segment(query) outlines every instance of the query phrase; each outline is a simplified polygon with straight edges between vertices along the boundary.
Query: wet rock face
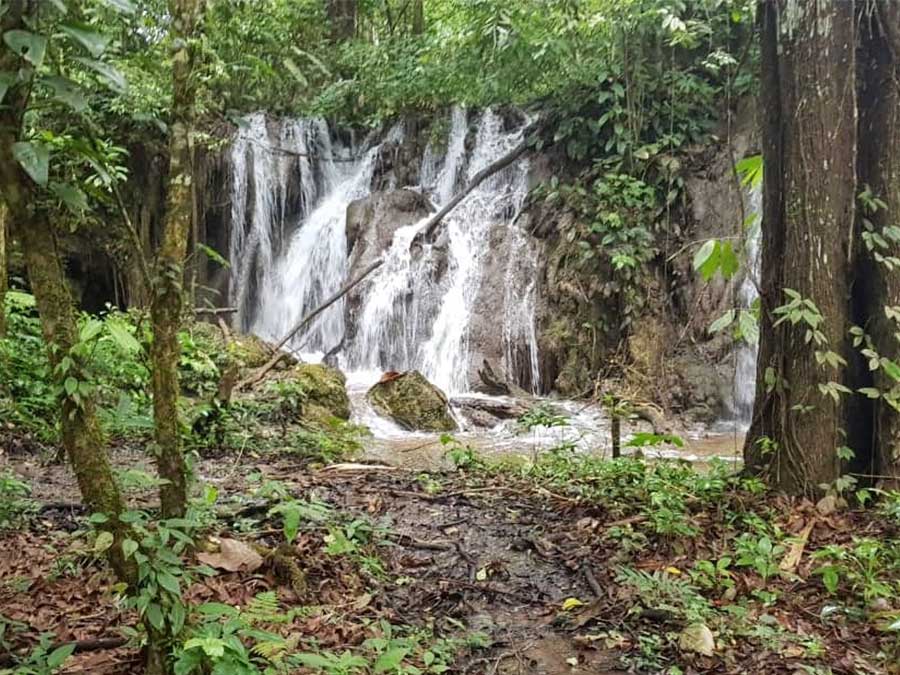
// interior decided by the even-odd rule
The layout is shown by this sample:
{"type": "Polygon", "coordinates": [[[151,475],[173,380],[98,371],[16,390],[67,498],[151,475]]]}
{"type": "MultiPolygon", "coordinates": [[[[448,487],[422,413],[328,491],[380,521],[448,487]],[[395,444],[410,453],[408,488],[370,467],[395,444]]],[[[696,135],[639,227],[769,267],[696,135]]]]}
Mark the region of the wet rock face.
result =
{"type": "Polygon", "coordinates": [[[448,400],[445,394],[416,370],[403,373],[388,373],[366,393],[366,398],[378,413],[393,420],[400,426],[408,430],[441,432],[456,431],[457,425],[451,414],[448,400]]]}
{"type": "Polygon", "coordinates": [[[323,364],[300,364],[289,374],[300,387],[304,393],[300,413],[303,418],[313,422],[326,420],[333,417],[345,420],[349,420],[351,412],[349,399],[346,389],[346,379],[341,371],[323,364]]]}
{"type": "Polygon", "coordinates": [[[368,196],[350,203],[347,210],[346,231],[347,249],[351,257],[351,266],[362,268],[369,264],[390,247],[396,229],[418,222],[434,211],[431,202],[421,193],[408,189],[397,190],[374,192],[368,196]]]}

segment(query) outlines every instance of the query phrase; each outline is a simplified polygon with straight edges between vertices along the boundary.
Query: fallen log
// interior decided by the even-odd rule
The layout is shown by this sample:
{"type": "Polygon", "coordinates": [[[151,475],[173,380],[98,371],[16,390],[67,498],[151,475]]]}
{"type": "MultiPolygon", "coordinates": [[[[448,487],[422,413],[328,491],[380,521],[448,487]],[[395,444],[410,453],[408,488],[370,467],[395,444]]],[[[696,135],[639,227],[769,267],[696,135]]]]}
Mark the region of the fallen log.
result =
{"type": "Polygon", "coordinates": [[[305,316],[273,347],[274,355],[270,360],[251,375],[239,383],[236,388],[239,390],[251,387],[264,378],[265,375],[286,355],[280,351],[294,336],[321,314],[364,280],[384,263],[383,258],[375,261],[364,270],[360,275],[348,282],[333,295],[326,300],[317,308],[305,316]]]}

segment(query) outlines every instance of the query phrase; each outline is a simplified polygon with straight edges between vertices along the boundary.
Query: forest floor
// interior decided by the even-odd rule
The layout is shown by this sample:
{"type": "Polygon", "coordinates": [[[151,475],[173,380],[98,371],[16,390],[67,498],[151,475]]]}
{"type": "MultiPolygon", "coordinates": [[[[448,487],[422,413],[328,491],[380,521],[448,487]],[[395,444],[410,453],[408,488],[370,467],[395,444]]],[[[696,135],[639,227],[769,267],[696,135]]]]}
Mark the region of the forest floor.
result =
{"type": "MultiPolygon", "coordinates": [[[[324,519],[304,518],[292,543],[293,567],[269,555],[255,569],[200,576],[184,594],[192,604],[215,602],[246,608],[260,592],[275,591],[279,607],[260,620],[302,652],[314,652],[323,659],[316,667],[282,671],[336,675],[359,672],[565,675],[629,673],[897,673],[898,634],[880,631],[868,608],[857,609],[826,592],[809,550],[848,545],[859,537],[897,544],[898,523],[864,510],[837,510],[728,488],[717,500],[690,499],[685,521],[695,527],[695,536],[655,536],[647,526],[653,520],[646,508],[592,501],[573,491],[561,492],[551,479],[530,480],[510,471],[492,471],[474,461],[466,470],[428,472],[358,463],[315,468],[288,457],[254,458],[250,453],[236,457],[208,457],[197,461],[199,483],[215,487],[216,500],[207,500],[205,519],[212,534],[276,549],[287,537],[280,515],[271,508],[285,502],[328,505],[324,519]],[[756,520],[773,538],[753,536],[750,550],[738,534],[739,522],[756,520]],[[389,653],[402,654],[402,665],[388,668],[379,659],[389,653]],[[368,664],[354,669],[346,659],[354,654],[368,664]]],[[[0,673],[14,655],[23,660],[43,634],[50,643],[78,641],[82,647],[58,673],[140,673],[139,651],[123,642],[121,627],[137,625],[135,613],[124,610],[111,589],[112,578],[93,546],[72,474],[63,465],[21,450],[0,460],[31,484],[30,511],[19,527],[0,532],[0,673]]],[[[119,448],[112,456],[123,477],[132,479],[131,500],[139,508],[152,508],[153,490],[139,484],[151,467],[145,453],[119,448]]],[[[900,576],[897,555],[880,581],[895,587],[900,576]]],[[[875,608],[888,613],[898,609],[896,598],[875,608]]],[[[594,478],[583,473],[571,482],[589,485],[594,478]]]]}

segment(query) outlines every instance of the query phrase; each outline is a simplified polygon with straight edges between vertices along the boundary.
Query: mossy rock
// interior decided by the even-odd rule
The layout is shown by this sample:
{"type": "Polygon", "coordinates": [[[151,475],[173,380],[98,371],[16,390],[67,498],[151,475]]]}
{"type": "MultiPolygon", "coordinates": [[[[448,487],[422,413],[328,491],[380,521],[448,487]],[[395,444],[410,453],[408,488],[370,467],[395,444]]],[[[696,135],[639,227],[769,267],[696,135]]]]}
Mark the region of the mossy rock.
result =
{"type": "Polygon", "coordinates": [[[255,335],[233,335],[229,345],[228,350],[231,355],[242,367],[250,369],[260,368],[268,362],[273,354],[271,346],[262,339],[255,335]]]}
{"type": "Polygon", "coordinates": [[[417,371],[411,371],[404,373],[389,373],[368,391],[366,396],[368,401],[378,413],[393,420],[401,427],[408,430],[443,432],[456,431],[457,425],[451,414],[448,400],[445,394],[417,371]]]}
{"type": "Polygon", "coordinates": [[[311,364],[303,363],[290,370],[289,378],[302,390],[302,403],[301,416],[310,421],[323,421],[333,417],[348,421],[351,414],[349,398],[346,389],[346,378],[342,372],[324,364],[311,364]]]}

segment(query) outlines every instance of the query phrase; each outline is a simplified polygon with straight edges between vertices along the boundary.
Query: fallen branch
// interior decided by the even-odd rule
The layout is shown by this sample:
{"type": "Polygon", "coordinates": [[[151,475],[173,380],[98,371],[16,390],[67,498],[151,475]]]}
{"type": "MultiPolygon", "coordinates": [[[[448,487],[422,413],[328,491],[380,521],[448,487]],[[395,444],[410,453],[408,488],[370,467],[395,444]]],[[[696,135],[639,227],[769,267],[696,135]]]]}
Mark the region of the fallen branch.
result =
{"type": "Polygon", "coordinates": [[[251,375],[236,386],[238,390],[251,387],[264,378],[265,375],[286,355],[280,351],[293,337],[327,309],[359,284],[384,263],[383,258],[374,262],[355,278],[347,283],[318,307],[304,317],[272,348],[275,354],[270,360],[251,375]]]}
{"type": "Polygon", "coordinates": [[[197,314],[207,314],[215,316],[234,313],[238,311],[238,307],[224,307],[220,308],[206,307],[195,307],[193,311],[197,314]]]}
{"type": "Polygon", "coordinates": [[[523,139],[512,151],[476,173],[463,190],[456,195],[439,210],[414,237],[413,245],[424,239],[430,239],[444,217],[451,211],[485,180],[514,163],[527,151],[531,144],[533,136],[545,123],[537,122],[529,126],[523,134],[523,139]]]}

